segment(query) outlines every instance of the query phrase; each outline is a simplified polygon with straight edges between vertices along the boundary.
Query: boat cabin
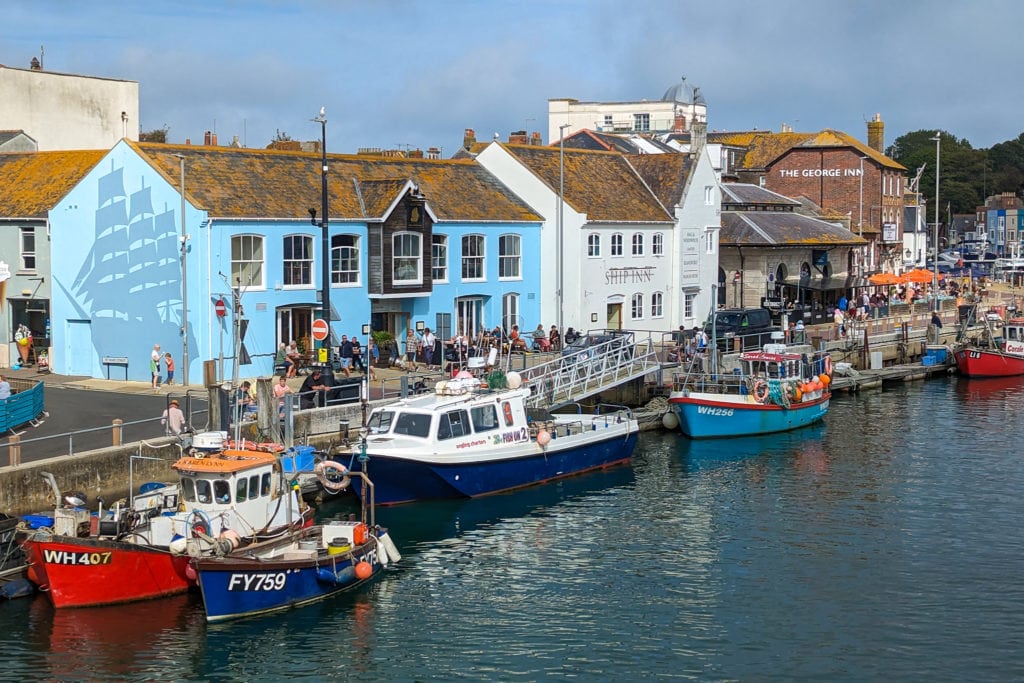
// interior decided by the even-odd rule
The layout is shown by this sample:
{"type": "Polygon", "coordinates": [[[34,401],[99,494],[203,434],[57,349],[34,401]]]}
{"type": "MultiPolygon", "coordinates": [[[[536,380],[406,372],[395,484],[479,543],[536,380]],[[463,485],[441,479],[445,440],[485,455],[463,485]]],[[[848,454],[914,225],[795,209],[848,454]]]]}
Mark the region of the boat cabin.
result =
{"type": "Polygon", "coordinates": [[[367,423],[367,433],[370,441],[381,441],[373,437],[429,439],[440,442],[476,434],[486,434],[517,425],[525,426],[527,422],[524,399],[529,396],[529,389],[515,392],[470,392],[450,396],[443,394],[427,395],[404,400],[372,411],[367,423]]]}

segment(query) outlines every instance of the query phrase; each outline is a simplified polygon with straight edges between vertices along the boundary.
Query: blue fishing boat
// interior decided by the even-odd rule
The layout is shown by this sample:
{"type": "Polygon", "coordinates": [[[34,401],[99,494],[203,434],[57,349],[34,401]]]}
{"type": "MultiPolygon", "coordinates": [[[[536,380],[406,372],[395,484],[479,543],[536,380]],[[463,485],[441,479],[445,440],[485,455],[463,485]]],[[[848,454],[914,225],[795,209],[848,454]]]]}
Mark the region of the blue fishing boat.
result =
{"type": "Polygon", "coordinates": [[[668,418],[669,426],[674,419],[683,434],[693,439],[716,438],[768,434],[796,429],[819,421],[826,415],[829,406],[832,369],[830,357],[824,352],[816,352],[813,356],[792,352],[782,344],[766,344],[763,350],[740,354],[740,373],[727,374],[688,373],[676,376],[668,401],[672,412],[668,418]]]}
{"type": "Polygon", "coordinates": [[[389,505],[429,499],[470,498],[519,488],[630,461],[640,427],[627,407],[600,405],[597,414],[553,413],[527,407],[532,392],[527,386],[498,390],[484,388],[474,379],[439,382],[433,393],[412,397],[374,410],[368,419],[366,432],[352,454],[357,468],[371,474],[376,486],[376,504],[389,505]]]}
{"type": "Polygon", "coordinates": [[[386,529],[376,526],[373,509],[373,484],[363,476],[363,504],[361,521],[333,521],[295,531],[286,537],[247,546],[216,557],[201,557],[193,559],[208,623],[275,612],[320,601],[336,593],[354,589],[371,580],[386,566],[402,558],[386,529]]]}

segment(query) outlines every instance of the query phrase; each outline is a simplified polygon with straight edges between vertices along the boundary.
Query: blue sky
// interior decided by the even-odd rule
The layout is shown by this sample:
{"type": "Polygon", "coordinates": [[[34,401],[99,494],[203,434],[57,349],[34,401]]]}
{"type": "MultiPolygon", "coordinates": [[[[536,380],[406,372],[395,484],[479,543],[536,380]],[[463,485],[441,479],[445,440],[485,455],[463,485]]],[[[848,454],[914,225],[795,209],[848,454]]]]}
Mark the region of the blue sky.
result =
{"type": "Polygon", "coordinates": [[[981,148],[1019,136],[1023,130],[1017,28],[1024,24],[1024,4],[1016,0],[928,1],[898,0],[801,0],[692,2],[688,0],[519,0],[512,2],[457,0],[279,0],[174,0],[96,1],[20,0],[4,3],[4,21],[0,29],[0,64],[25,68],[44,45],[46,70],[139,81],[141,130],[168,127],[170,142],[201,142],[204,130],[214,130],[223,144],[236,135],[249,147],[265,147],[279,130],[296,139],[318,139],[321,127],[309,120],[326,105],[329,151],[354,152],[361,147],[441,149],[447,158],[459,147],[465,128],[474,128],[480,140],[522,129],[539,130],[547,141],[547,100],[560,97],[602,101],[657,99],[683,76],[705,94],[710,130],[779,129],[784,122],[801,132],[835,128],[865,139],[865,121],[878,111],[886,123],[886,145],[907,131],[940,128],[981,148]]]}

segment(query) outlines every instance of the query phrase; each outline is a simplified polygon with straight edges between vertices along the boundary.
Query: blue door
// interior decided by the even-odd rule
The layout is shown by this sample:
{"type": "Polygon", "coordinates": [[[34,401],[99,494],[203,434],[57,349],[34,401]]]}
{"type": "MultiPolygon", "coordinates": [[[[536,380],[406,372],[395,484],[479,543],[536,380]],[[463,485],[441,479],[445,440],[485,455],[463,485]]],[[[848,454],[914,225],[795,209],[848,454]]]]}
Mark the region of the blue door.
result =
{"type": "Polygon", "coordinates": [[[94,376],[94,359],[91,326],[91,320],[67,320],[66,325],[66,340],[65,357],[68,361],[64,373],[72,375],[94,376]]]}

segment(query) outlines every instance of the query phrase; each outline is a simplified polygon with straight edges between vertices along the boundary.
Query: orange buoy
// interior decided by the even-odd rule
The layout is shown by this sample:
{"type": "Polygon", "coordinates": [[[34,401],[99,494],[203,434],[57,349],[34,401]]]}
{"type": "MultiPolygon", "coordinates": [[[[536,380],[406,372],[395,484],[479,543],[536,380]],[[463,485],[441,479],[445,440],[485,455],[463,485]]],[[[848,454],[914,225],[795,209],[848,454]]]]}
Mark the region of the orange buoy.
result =
{"type": "Polygon", "coordinates": [[[826,374],[822,374],[819,378],[819,380],[822,384],[826,386],[829,384],[831,380],[830,376],[826,374]]]}
{"type": "Polygon", "coordinates": [[[551,438],[550,433],[545,429],[541,429],[538,433],[536,438],[537,442],[541,447],[545,447],[550,442],[551,438]]]}
{"type": "Polygon", "coordinates": [[[798,401],[801,400],[803,393],[804,393],[802,389],[799,386],[795,388],[794,397],[794,399],[798,401]]]}
{"type": "Polygon", "coordinates": [[[373,572],[372,567],[369,563],[364,560],[357,563],[354,569],[357,579],[364,580],[370,578],[373,572]]]}

